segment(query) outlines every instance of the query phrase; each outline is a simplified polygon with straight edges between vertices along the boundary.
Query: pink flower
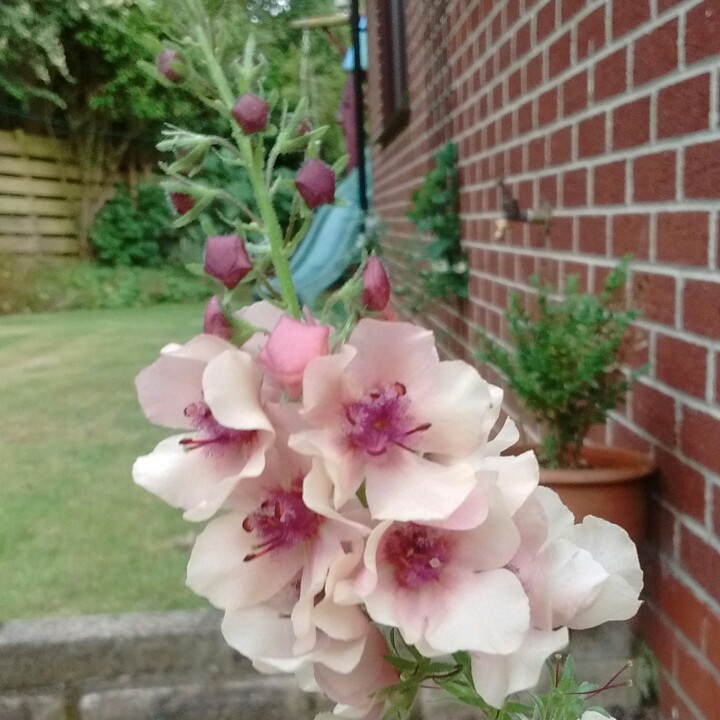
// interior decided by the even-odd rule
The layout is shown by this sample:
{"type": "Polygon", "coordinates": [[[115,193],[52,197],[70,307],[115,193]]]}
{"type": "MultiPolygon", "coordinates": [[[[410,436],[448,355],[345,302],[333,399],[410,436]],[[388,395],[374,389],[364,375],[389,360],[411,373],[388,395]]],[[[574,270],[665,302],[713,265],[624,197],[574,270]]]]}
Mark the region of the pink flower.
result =
{"type": "Polygon", "coordinates": [[[269,110],[268,103],[262,98],[251,93],[243,93],[236,101],[232,108],[232,115],[246,136],[264,130],[267,126],[269,110]]]}
{"type": "Polygon", "coordinates": [[[309,459],[284,451],[280,445],[268,453],[266,467],[261,476],[251,482],[240,484],[226,504],[233,511],[210,522],[197,539],[188,567],[187,581],[191,589],[222,609],[240,609],[266,602],[293,586],[298,587],[300,597],[314,597],[323,588],[333,561],[345,554],[345,547],[369,532],[364,526],[333,511],[325,511],[326,502],[318,503],[314,493],[328,493],[316,481],[312,487],[304,488],[309,459]]]}
{"type": "MultiPolygon", "coordinates": [[[[505,566],[515,553],[519,543],[519,534],[497,490],[489,487],[489,512],[485,520],[472,529],[458,532],[434,525],[383,521],[373,530],[367,541],[363,569],[352,585],[352,590],[364,601],[370,617],[377,623],[397,627],[407,643],[415,644],[426,657],[464,650],[504,655],[517,651],[530,627],[528,599],[520,582],[505,566]]],[[[338,588],[338,596],[353,599],[345,583],[338,588]]]]}
{"type": "Polygon", "coordinates": [[[362,304],[369,310],[378,312],[384,310],[389,302],[390,294],[390,285],[388,277],[382,262],[376,256],[372,256],[368,259],[362,274],[364,287],[361,299],[362,304]]]}
{"type": "Polygon", "coordinates": [[[180,57],[176,51],[172,49],[163,49],[158,55],[156,59],[156,67],[159,73],[171,82],[177,82],[182,77],[178,69],[183,66],[180,61],[180,57]]]}
{"type": "Polygon", "coordinates": [[[209,236],[206,241],[204,257],[204,269],[206,273],[220,281],[229,289],[234,289],[248,273],[253,268],[243,240],[237,235],[209,236]]]}
{"type": "Polygon", "coordinates": [[[470,653],[473,683],[478,694],[488,703],[494,707],[501,708],[507,696],[520,691],[530,689],[537,685],[548,656],[561,650],[568,644],[569,636],[568,629],[563,627],[556,630],[543,631],[532,629],[526,634],[520,647],[514,653],[504,654],[470,653]]]}
{"type": "Polygon", "coordinates": [[[299,321],[283,315],[271,333],[266,343],[260,352],[258,358],[261,365],[283,385],[288,392],[291,399],[297,399],[301,393],[304,373],[309,363],[316,358],[325,355],[329,352],[329,338],[330,328],[322,325],[299,321]]]}
{"type": "Polygon", "coordinates": [[[356,665],[350,672],[344,673],[321,664],[315,666],[315,679],[323,692],[334,702],[350,706],[362,711],[366,716],[379,706],[381,709],[386,699],[378,697],[378,692],[400,681],[398,670],[385,659],[390,652],[384,637],[376,627],[372,626],[369,631],[362,655],[356,665]]]}
{"type": "Polygon", "coordinates": [[[233,330],[232,326],[223,313],[218,300],[217,296],[213,296],[208,303],[205,310],[204,315],[203,329],[204,333],[217,336],[226,340],[230,340],[233,334],[233,330]]]}
{"type": "Polygon", "coordinates": [[[330,166],[318,159],[309,159],[300,169],[296,177],[295,184],[299,193],[309,208],[313,209],[321,205],[333,203],[335,196],[335,173],[330,166]]]}
{"type": "Polygon", "coordinates": [[[510,564],[522,582],[530,599],[533,627],[543,630],[566,626],[572,629],[586,629],[608,621],[628,619],[636,613],[640,603],[638,597],[642,587],[642,575],[635,547],[625,531],[617,526],[592,516],[586,517],[582,524],[574,525],[572,515],[551,490],[539,486],[514,516],[521,533],[521,544],[510,564]]]}
{"type": "Polygon", "coordinates": [[[440,361],[430,332],[409,324],[362,319],[340,353],[314,359],[305,370],[303,389],[304,417],[310,429],[291,435],[290,445],[300,452],[321,458],[334,486],[334,503],[339,509],[365,482],[368,505],[374,519],[421,520],[444,519],[454,512],[477,485],[473,468],[460,460],[476,451],[487,440],[485,414],[493,409],[490,387],[469,364],[459,361],[440,361]]]}
{"type": "Polygon", "coordinates": [[[265,453],[275,437],[275,431],[260,401],[261,376],[251,356],[217,337],[203,334],[181,347],[173,347],[137,376],[136,384],[141,405],[146,415],[151,421],[164,426],[192,430],[163,440],[152,453],[138,458],[132,468],[135,482],[175,507],[183,509],[188,520],[203,520],[215,513],[242,478],[259,476],[265,465],[265,453]]]}

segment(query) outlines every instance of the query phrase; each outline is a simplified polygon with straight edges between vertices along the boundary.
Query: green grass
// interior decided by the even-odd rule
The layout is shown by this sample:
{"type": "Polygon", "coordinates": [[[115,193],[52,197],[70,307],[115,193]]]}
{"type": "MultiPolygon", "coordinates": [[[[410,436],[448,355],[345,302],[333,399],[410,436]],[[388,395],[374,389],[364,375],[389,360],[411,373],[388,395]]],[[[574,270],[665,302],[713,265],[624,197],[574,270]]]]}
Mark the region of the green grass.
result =
{"type": "Polygon", "coordinates": [[[183,587],[188,545],[198,528],[182,520],[180,514],[133,484],[130,469],[136,456],[149,452],[161,438],[173,432],[151,426],[141,414],[133,387],[134,374],[157,357],[159,349],[169,341],[182,342],[201,330],[202,306],[162,306],[145,309],[62,313],[0,317],[0,599],[0,619],[195,607],[204,604],[183,587]]]}

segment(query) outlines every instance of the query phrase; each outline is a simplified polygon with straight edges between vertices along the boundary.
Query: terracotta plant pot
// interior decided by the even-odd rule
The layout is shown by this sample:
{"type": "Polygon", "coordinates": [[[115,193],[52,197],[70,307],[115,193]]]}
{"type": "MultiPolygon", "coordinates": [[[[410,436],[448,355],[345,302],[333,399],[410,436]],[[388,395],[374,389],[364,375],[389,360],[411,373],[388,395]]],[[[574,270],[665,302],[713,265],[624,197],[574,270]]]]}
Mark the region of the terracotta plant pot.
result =
{"type": "Polygon", "coordinates": [[[645,536],[646,514],[645,481],[654,471],[655,467],[651,458],[638,452],[612,447],[588,447],[583,449],[582,454],[588,464],[588,468],[576,469],[540,469],[540,483],[556,491],[574,514],[578,523],[587,515],[595,515],[617,524],[624,528],[637,545],[641,544],[645,536]]]}

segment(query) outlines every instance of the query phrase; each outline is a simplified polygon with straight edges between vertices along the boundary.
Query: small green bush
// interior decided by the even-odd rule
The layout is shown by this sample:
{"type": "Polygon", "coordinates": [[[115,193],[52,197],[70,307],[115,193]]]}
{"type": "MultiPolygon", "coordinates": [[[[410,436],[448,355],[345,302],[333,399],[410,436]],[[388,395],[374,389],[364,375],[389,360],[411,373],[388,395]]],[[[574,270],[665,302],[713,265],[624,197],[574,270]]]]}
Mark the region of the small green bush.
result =
{"type": "Polygon", "coordinates": [[[477,353],[478,359],[491,364],[505,376],[510,387],[539,423],[542,430],[542,442],[538,452],[541,465],[548,467],[579,467],[582,463],[580,453],[587,432],[593,424],[606,422],[608,412],[621,404],[635,379],[644,368],[626,371],[623,364],[630,325],[640,314],[626,305],[624,292],[630,258],[624,258],[607,277],[604,288],[597,296],[579,292],[577,276],[568,276],[562,297],[553,297],[551,289],[534,276],[531,283],[538,293],[536,304],[528,311],[518,294],[513,294],[507,314],[509,350],[486,333],[480,332],[481,348],[477,353]]]}
{"type": "Polygon", "coordinates": [[[138,185],[134,200],[126,183],[117,183],[115,194],[97,215],[90,232],[91,241],[98,263],[112,267],[159,267],[169,251],[169,230],[173,217],[163,189],[157,185],[144,183],[138,185]]]}

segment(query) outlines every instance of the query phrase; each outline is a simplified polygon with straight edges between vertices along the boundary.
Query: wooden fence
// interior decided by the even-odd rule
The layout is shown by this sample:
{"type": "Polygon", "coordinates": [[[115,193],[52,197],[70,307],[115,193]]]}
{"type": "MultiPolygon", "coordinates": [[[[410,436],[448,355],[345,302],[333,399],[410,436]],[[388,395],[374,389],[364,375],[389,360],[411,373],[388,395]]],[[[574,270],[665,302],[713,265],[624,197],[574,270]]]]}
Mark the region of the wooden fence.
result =
{"type": "MultiPolygon", "coordinates": [[[[89,205],[98,207],[102,204],[95,201],[111,198],[114,183],[121,179],[128,180],[126,176],[103,177],[99,172],[83,180],[82,169],[73,156],[71,146],[63,140],[26,134],[19,130],[14,132],[0,131],[0,253],[31,255],[77,255],[81,253],[80,240],[81,223],[92,220],[82,216],[89,205]]],[[[126,175],[133,181],[138,175],[134,169],[126,175]]]]}

